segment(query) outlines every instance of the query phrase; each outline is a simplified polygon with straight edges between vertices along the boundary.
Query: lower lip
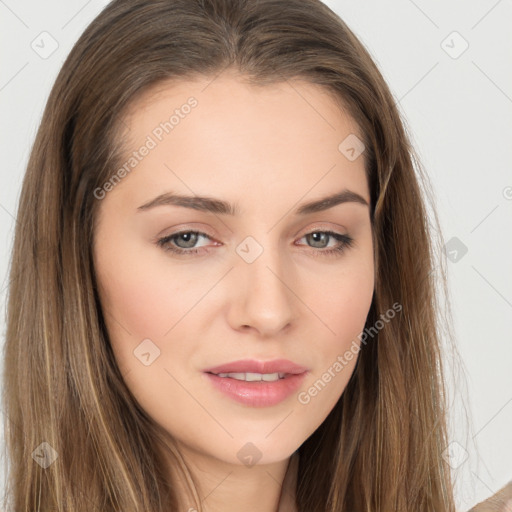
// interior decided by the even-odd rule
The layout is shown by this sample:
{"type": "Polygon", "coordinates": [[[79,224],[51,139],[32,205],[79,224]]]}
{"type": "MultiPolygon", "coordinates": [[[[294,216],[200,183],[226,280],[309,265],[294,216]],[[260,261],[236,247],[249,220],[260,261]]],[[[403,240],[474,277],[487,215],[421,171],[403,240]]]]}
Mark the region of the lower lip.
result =
{"type": "Polygon", "coordinates": [[[307,373],[306,371],[300,374],[291,374],[284,378],[273,382],[263,381],[249,382],[226,377],[219,377],[215,374],[205,373],[212,384],[218,389],[229,397],[242,404],[254,407],[268,407],[278,404],[286,399],[299,389],[307,373]]]}

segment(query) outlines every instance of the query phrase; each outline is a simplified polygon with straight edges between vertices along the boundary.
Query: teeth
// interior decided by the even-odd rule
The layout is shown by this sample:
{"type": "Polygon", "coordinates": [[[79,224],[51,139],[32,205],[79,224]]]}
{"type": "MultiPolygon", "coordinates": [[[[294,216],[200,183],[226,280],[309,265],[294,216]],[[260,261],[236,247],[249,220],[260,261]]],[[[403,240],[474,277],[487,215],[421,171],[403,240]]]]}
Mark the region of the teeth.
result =
{"type": "Polygon", "coordinates": [[[286,373],[276,373],[268,374],[252,373],[246,372],[248,373],[222,373],[216,374],[220,377],[227,377],[232,378],[237,380],[241,380],[249,382],[262,381],[266,381],[271,382],[276,381],[285,377],[286,373]]]}

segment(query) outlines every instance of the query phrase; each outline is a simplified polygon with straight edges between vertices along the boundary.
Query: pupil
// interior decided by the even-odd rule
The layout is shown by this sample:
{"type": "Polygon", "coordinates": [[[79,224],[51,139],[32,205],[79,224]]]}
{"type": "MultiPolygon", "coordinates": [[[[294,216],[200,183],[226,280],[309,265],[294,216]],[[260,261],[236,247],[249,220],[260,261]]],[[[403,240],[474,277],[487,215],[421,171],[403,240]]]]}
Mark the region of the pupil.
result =
{"type": "Polygon", "coordinates": [[[194,237],[197,236],[193,233],[184,233],[180,235],[181,238],[185,240],[185,243],[188,244],[184,247],[188,248],[194,245],[195,241],[194,237]]]}
{"type": "Polygon", "coordinates": [[[324,239],[326,235],[325,233],[315,232],[316,233],[312,233],[311,235],[313,238],[315,242],[320,242],[323,237],[324,239]]]}

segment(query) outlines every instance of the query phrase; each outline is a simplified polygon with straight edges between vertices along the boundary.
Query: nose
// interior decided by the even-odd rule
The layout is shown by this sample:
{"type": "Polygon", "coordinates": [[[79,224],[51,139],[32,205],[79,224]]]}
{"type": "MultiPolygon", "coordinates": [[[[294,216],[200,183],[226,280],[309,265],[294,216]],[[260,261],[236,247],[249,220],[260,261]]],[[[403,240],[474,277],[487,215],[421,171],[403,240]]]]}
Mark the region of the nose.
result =
{"type": "Polygon", "coordinates": [[[263,337],[276,337],[282,331],[295,321],[298,315],[298,306],[299,302],[295,288],[297,284],[297,280],[293,273],[293,268],[284,261],[284,254],[279,252],[277,247],[266,246],[262,253],[250,264],[242,258],[238,260],[231,277],[232,292],[229,313],[229,321],[234,330],[246,330],[253,329],[263,337]]]}

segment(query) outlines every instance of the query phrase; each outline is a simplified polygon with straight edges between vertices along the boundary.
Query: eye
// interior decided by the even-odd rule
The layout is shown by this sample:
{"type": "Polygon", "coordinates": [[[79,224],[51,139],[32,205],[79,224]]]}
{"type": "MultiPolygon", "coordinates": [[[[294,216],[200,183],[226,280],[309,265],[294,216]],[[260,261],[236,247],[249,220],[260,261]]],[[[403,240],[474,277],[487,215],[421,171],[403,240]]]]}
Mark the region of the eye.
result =
{"type": "Polygon", "coordinates": [[[315,244],[320,244],[321,248],[325,247],[324,243],[330,239],[336,240],[337,244],[333,247],[327,250],[313,251],[314,256],[333,256],[338,255],[353,245],[354,240],[350,237],[346,235],[331,231],[314,231],[302,236],[315,244]]]}
{"type": "MultiPolygon", "coordinates": [[[[213,239],[205,233],[196,231],[183,231],[163,237],[157,240],[157,245],[165,250],[181,256],[197,254],[201,252],[208,252],[210,249],[195,246],[198,241],[201,237],[211,240],[213,239]]],[[[315,245],[319,244],[321,247],[313,247],[313,249],[322,249],[328,246],[329,239],[333,239],[338,242],[334,247],[323,250],[315,250],[311,251],[314,256],[325,256],[341,254],[346,249],[352,246],[354,241],[350,236],[330,231],[313,231],[303,236],[315,245]]]]}
{"type": "Polygon", "coordinates": [[[192,247],[196,244],[199,237],[203,237],[211,239],[207,234],[196,231],[182,231],[162,238],[157,241],[157,244],[165,250],[179,255],[190,254],[196,254],[202,251],[192,247]],[[184,239],[184,247],[171,245],[171,242],[182,244],[180,239],[184,239]]]}

